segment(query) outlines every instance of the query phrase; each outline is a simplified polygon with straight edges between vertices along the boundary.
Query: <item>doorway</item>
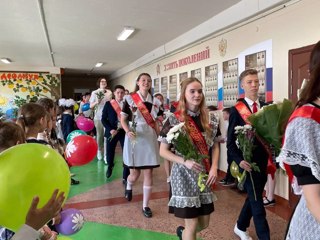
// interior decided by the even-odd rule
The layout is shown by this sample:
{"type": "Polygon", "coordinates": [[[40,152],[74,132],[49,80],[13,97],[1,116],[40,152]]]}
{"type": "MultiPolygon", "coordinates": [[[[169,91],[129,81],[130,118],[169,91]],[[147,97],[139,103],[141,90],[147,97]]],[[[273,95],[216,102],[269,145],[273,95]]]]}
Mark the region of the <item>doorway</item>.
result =
{"type": "MultiPolygon", "coordinates": [[[[288,77],[289,75],[288,94],[289,98],[294,104],[298,101],[298,97],[297,93],[302,84],[303,80],[309,78],[309,61],[311,52],[315,44],[307,46],[301,48],[289,50],[289,70],[288,77]]],[[[298,202],[300,197],[294,194],[289,182],[289,206],[294,209],[298,202]]]]}

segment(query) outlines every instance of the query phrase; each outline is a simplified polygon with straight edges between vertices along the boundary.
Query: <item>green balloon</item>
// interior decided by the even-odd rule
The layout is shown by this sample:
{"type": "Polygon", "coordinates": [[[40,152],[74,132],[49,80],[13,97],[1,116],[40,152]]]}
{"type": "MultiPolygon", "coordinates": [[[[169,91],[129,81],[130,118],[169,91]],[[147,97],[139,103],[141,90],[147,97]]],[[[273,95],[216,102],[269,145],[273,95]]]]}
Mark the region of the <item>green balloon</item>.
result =
{"type": "Polygon", "coordinates": [[[45,145],[34,143],[27,143],[14,146],[0,153],[0,225],[12,230],[16,231],[25,223],[26,215],[30,207],[33,197],[38,196],[40,200],[37,208],[42,208],[52,195],[53,192],[56,188],[65,193],[66,199],[70,189],[70,172],[65,160],[57,151],[45,145]]]}
{"type": "Polygon", "coordinates": [[[59,240],[73,240],[71,238],[64,236],[60,235],[56,238],[59,240]]]}
{"type": "Polygon", "coordinates": [[[74,138],[77,136],[83,135],[87,135],[86,132],[85,132],[82,130],[75,130],[70,133],[69,134],[67,137],[67,143],[68,143],[74,138]]]}

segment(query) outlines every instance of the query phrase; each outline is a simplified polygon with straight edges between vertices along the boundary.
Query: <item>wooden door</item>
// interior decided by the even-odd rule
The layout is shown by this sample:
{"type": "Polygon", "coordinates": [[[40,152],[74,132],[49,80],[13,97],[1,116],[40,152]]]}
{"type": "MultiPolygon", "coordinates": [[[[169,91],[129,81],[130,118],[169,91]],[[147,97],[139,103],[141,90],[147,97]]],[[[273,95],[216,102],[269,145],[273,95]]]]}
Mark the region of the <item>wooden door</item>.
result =
{"type": "Polygon", "coordinates": [[[303,80],[309,78],[309,71],[308,73],[309,65],[309,60],[311,52],[314,46],[315,45],[310,45],[308,46],[296,49],[289,50],[289,90],[288,88],[289,94],[289,99],[296,103],[298,99],[297,96],[297,91],[301,86],[303,80]]]}
{"type": "MultiPolygon", "coordinates": [[[[308,79],[309,77],[309,61],[311,52],[314,46],[315,45],[311,45],[300,48],[289,50],[289,82],[288,87],[289,85],[288,93],[289,99],[296,103],[298,99],[297,92],[299,90],[304,79],[308,79]]],[[[299,200],[299,197],[293,193],[291,186],[289,186],[289,204],[291,208],[295,208],[295,207],[299,200]]]]}

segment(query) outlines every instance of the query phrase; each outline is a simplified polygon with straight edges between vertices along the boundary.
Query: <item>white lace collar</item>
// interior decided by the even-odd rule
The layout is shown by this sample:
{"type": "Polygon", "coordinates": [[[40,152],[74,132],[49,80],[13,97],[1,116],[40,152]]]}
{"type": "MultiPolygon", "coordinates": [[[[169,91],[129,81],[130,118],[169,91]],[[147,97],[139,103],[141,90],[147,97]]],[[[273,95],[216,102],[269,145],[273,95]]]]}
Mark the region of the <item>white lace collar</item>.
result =
{"type": "Polygon", "coordinates": [[[192,117],[195,117],[200,115],[200,110],[196,111],[198,112],[193,112],[189,110],[187,110],[187,114],[192,117]]]}
{"type": "Polygon", "coordinates": [[[152,98],[150,94],[149,92],[147,96],[145,100],[144,98],[140,92],[141,91],[137,91],[137,92],[142,100],[147,102],[151,102],[152,104],[152,98]]]}

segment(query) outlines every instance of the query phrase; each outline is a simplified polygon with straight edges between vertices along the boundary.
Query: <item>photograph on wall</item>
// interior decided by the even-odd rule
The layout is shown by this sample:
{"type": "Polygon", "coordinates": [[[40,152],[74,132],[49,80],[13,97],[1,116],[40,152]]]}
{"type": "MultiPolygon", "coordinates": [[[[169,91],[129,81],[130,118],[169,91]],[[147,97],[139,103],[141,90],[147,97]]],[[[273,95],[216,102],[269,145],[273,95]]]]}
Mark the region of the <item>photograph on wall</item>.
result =
{"type": "Polygon", "coordinates": [[[0,116],[4,119],[15,119],[17,116],[17,112],[20,107],[24,104],[30,102],[35,102],[39,99],[45,97],[53,99],[54,101],[58,100],[61,96],[61,84],[60,75],[47,73],[6,72],[0,72],[0,80],[1,84],[0,93],[0,116]]]}
{"type": "Polygon", "coordinates": [[[219,65],[216,64],[212,65],[205,67],[205,97],[207,107],[212,105],[217,107],[218,105],[218,66],[219,65]]]}
{"type": "Polygon", "coordinates": [[[174,101],[176,101],[177,95],[177,75],[175,74],[176,75],[171,75],[169,78],[169,102],[174,101]]]}
{"type": "Polygon", "coordinates": [[[152,93],[156,93],[160,92],[159,89],[159,78],[157,78],[153,80],[153,81],[154,92],[152,93]]]}
{"type": "Polygon", "coordinates": [[[236,102],[238,98],[239,94],[238,89],[238,59],[236,58],[223,62],[223,103],[224,107],[229,107],[233,106],[236,102]]]}
{"type": "Polygon", "coordinates": [[[184,73],[180,73],[179,76],[179,85],[180,85],[182,81],[188,78],[188,73],[186,72],[182,72],[184,73]]]}
{"type": "Polygon", "coordinates": [[[161,91],[160,91],[166,101],[167,97],[168,98],[167,94],[168,86],[167,88],[168,82],[168,78],[166,77],[162,77],[161,80],[161,91]]]}
{"type": "Polygon", "coordinates": [[[261,101],[266,101],[266,51],[263,51],[259,52],[248,55],[245,56],[245,69],[255,69],[258,71],[259,87],[258,96],[261,101]]]}
{"type": "Polygon", "coordinates": [[[198,80],[202,81],[201,76],[201,68],[196,69],[191,71],[191,77],[197,78],[198,80]]]}

